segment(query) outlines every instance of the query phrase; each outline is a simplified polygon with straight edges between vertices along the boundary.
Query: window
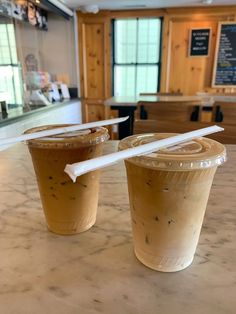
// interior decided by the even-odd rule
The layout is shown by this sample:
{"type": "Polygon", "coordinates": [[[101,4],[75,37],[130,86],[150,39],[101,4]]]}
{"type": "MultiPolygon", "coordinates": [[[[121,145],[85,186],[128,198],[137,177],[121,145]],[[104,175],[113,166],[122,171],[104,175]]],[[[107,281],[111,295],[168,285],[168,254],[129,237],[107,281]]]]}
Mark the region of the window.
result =
{"type": "Polygon", "coordinates": [[[161,31],[161,18],[143,18],[141,19],[118,19],[114,20],[113,68],[113,92],[115,96],[132,96],[137,95],[142,92],[156,92],[159,90],[160,70],[160,61],[161,31]]]}
{"type": "Polygon", "coordinates": [[[14,27],[13,23],[1,23],[0,26],[0,92],[3,92],[7,94],[7,100],[8,104],[15,106],[22,105],[22,83],[21,68],[18,62],[17,57],[16,43],[14,27]]]}

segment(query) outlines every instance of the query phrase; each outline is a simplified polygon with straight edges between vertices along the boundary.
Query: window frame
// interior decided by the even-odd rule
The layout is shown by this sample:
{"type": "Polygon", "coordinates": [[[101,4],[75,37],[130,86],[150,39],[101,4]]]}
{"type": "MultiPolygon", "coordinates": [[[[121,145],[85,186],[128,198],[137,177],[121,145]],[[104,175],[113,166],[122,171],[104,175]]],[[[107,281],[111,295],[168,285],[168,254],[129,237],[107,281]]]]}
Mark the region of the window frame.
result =
{"type": "Polygon", "coordinates": [[[161,75],[162,61],[162,45],[163,21],[163,17],[130,17],[128,18],[116,18],[112,19],[112,37],[111,35],[112,43],[112,76],[111,74],[112,80],[112,96],[114,96],[115,82],[115,66],[135,66],[135,78],[136,82],[135,83],[135,87],[137,87],[137,68],[139,65],[141,66],[156,65],[158,68],[158,74],[157,81],[156,92],[160,92],[161,75]],[[156,63],[139,63],[135,62],[127,63],[116,63],[115,60],[115,21],[118,20],[125,20],[123,19],[130,20],[128,19],[132,20],[149,19],[159,19],[160,21],[160,33],[159,54],[159,61],[156,63]]]}
{"type": "MultiPolygon", "coordinates": [[[[14,103],[9,102],[8,105],[12,108],[22,107],[23,105],[23,96],[22,81],[22,77],[21,72],[22,74],[22,69],[20,64],[18,60],[17,59],[15,64],[12,53],[12,48],[13,48],[10,43],[8,25],[12,25],[13,30],[14,34],[15,43],[16,45],[16,34],[15,23],[13,22],[11,23],[3,23],[1,24],[5,26],[5,30],[6,32],[8,45],[7,45],[9,52],[10,59],[10,63],[2,63],[0,59],[0,68],[9,67],[11,67],[12,73],[13,71],[12,78],[8,81],[11,82],[13,90],[13,94],[11,95],[14,99],[14,103]],[[16,81],[17,74],[16,76],[13,69],[15,68],[18,70],[19,76],[20,77],[18,77],[21,82],[21,93],[20,91],[21,97],[21,102],[17,102],[17,95],[16,88],[17,90],[16,81]]],[[[15,49],[16,55],[17,57],[17,47],[15,44],[15,49]]],[[[0,46],[0,50],[2,48],[1,44],[0,46]]]]}

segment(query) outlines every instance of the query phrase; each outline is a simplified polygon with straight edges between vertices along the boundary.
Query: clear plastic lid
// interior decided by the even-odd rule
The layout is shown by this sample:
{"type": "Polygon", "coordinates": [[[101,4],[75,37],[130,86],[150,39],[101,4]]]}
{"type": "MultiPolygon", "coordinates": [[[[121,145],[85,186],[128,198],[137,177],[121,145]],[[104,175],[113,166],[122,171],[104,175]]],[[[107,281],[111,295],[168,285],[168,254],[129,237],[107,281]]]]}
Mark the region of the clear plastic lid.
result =
{"type": "MultiPolygon", "coordinates": [[[[108,129],[101,127],[97,127],[89,129],[78,131],[64,133],[47,137],[40,138],[27,141],[27,145],[31,147],[52,148],[73,148],[83,146],[93,145],[101,143],[109,139],[108,129]]],[[[37,132],[51,129],[55,128],[71,126],[70,124],[61,124],[59,125],[48,125],[36,127],[30,129],[25,131],[25,134],[37,132]]]]}
{"type": "MultiPolygon", "coordinates": [[[[191,170],[208,168],[220,165],[226,161],[226,151],[224,145],[216,141],[206,138],[201,137],[191,141],[160,150],[156,152],[149,154],[130,158],[129,161],[136,164],[151,168],[156,168],[164,170],[191,170]]],[[[158,140],[176,135],[172,133],[147,133],[149,134],[134,135],[121,140],[119,146],[119,150],[123,150],[158,140]]]]}

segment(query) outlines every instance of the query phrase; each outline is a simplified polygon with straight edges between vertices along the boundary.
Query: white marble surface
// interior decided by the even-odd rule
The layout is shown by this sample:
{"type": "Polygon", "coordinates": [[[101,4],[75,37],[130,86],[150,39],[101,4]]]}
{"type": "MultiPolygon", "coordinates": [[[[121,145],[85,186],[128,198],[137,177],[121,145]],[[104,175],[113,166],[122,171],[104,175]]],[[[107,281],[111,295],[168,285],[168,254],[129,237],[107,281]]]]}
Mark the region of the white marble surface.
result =
{"type": "Polygon", "coordinates": [[[213,105],[214,101],[231,102],[236,102],[236,96],[228,96],[226,95],[224,96],[205,94],[204,95],[182,96],[157,96],[153,95],[149,96],[145,95],[141,96],[118,96],[112,97],[108,99],[104,102],[105,105],[110,106],[124,106],[122,107],[131,106],[137,106],[138,101],[160,102],[179,102],[183,104],[185,103],[183,102],[195,101],[199,103],[200,104],[198,105],[211,107],[213,105]]]}
{"type": "Polygon", "coordinates": [[[139,101],[143,101],[158,102],[158,101],[171,102],[175,101],[176,102],[183,102],[194,101],[199,102],[200,105],[202,102],[202,97],[198,96],[166,96],[146,95],[142,95],[140,96],[115,96],[108,99],[104,102],[105,105],[110,106],[114,106],[118,105],[121,106],[136,106],[139,101]]]}
{"type": "MultiPolygon", "coordinates": [[[[228,162],[218,169],[212,189],[201,235],[194,262],[189,268],[177,273],[160,273],[147,268],[136,259],[133,252],[126,180],[123,162],[102,171],[98,216],[95,226],[85,233],[72,236],[60,236],[49,232],[46,227],[30,157],[24,144],[19,144],[0,153],[0,313],[7,314],[36,314],[40,313],[91,314],[99,313],[112,314],[162,314],[177,313],[205,314],[236,313],[236,217],[235,213],[236,197],[236,146],[227,146],[229,157],[228,162]]],[[[114,149],[118,142],[108,142],[106,151],[114,149]]]]}

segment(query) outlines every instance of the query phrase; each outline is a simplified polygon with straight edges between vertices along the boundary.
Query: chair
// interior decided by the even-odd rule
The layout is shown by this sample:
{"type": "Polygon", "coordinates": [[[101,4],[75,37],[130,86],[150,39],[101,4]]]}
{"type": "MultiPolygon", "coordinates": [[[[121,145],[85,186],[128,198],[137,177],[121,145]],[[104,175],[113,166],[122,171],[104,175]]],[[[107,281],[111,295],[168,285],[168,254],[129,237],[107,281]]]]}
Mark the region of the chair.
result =
{"type": "Polygon", "coordinates": [[[183,93],[179,92],[158,92],[156,93],[141,93],[138,95],[143,96],[183,96],[183,93]]]}
{"type": "Polygon", "coordinates": [[[227,124],[231,124],[236,125],[236,103],[230,102],[215,102],[213,106],[213,121],[226,123],[227,124]]]}
{"type": "Polygon", "coordinates": [[[138,108],[139,117],[142,119],[165,120],[167,120],[183,122],[192,120],[197,122],[199,114],[199,105],[196,101],[174,102],[165,101],[155,102],[151,102],[139,101],[137,110],[138,108]]]}
{"type": "MultiPolygon", "coordinates": [[[[192,121],[181,123],[175,121],[171,121],[143,120],[136,120],[134,123],[134,134],[151,133],[182,133],[210,126],[215,124],[214,122],[208,123],[204,123],[196,121],[192,121]]],[[[223,123],[219,124],[224,128],[225,131],[212,134],[207,136],[208,137],[224,144],[236,144],[236,125],[229,125],[223,123]]]]}

